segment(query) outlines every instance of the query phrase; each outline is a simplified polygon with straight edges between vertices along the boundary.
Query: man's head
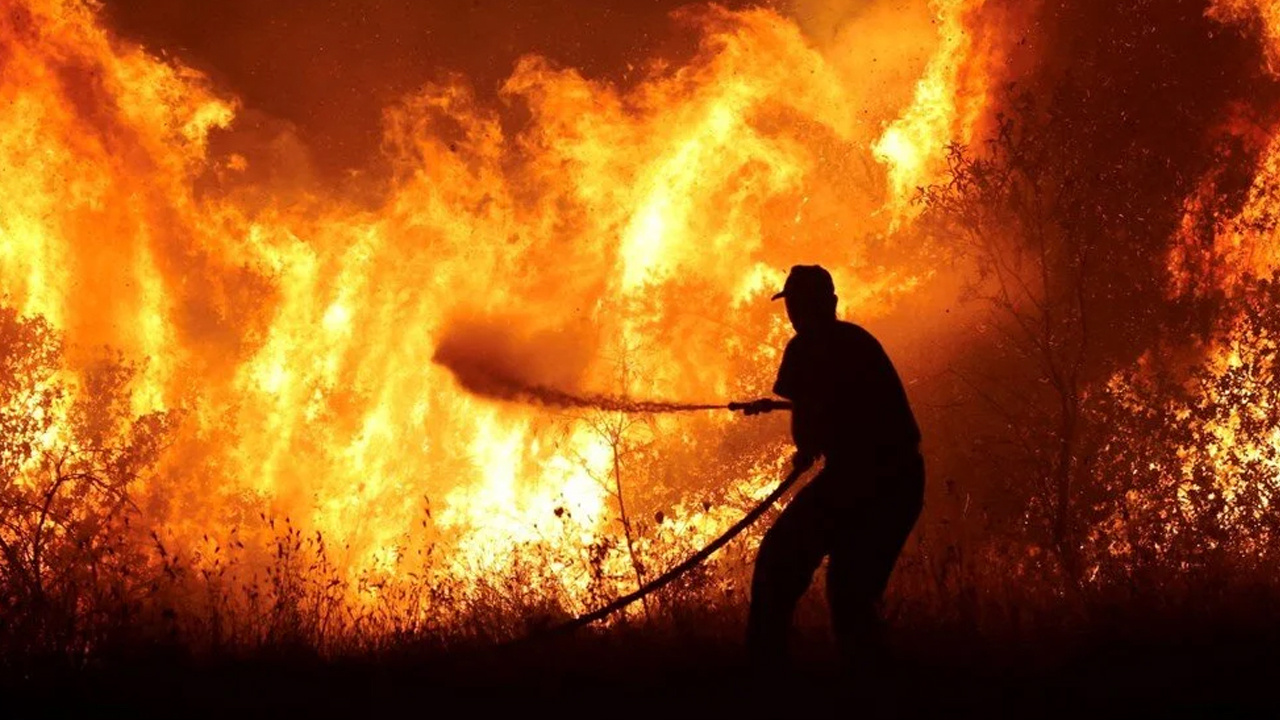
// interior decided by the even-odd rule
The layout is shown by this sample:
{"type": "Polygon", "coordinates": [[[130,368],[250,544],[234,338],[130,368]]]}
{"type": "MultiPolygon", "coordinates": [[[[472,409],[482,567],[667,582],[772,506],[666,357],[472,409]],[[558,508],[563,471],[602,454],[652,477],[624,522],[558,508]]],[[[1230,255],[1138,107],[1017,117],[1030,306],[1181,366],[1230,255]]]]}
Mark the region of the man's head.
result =
{"type": "Polygon", "coordinates": [[[802,333],[806,331],[835,321],[837,300],[831,275],[819,265],[797,265],[792,267],[782,291],[773,296],[774,300],[784,298],[788,316],[797,333],[802,333]]]}

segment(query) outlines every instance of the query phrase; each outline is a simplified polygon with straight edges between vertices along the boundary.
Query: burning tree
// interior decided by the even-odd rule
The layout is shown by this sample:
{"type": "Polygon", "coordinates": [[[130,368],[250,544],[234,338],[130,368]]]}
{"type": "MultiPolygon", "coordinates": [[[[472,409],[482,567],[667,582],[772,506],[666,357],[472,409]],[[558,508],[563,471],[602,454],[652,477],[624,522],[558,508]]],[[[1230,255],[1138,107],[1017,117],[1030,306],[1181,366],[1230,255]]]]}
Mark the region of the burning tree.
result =
{"type": "Polygon", "coordinates": [[[135,608],[148,584],[138,531],[129,524],[136,511],[129,492],[156,460],[174,422],[167,412],[133,416],[129,409],[127,388],[132,375],[131,367],[111,357],[94,363],[77,378],[69,378],[63,367],[62,344],[55,331],[41,319],[21,318],[11,308],[0,308],[0,605],[8,619],[1,630],[4,648],[20,652],[64,652],[75,658],[102,639],[103,624],[128,619],[119,613],[135,608]]]}
{"type": "MultiPolygon", "coordinates": [[[[636,546],[638,529],[635,523],[634,512],[629,512],[625,476],[632,460],[641,455],[653,444],[654,429],[652,419],[646,415],[602,410],[588,412],[583,421],[607,446],[610,460],[607,476],[602,477],[590,470],[590,463],[583,463],[587,473],[593,477],[616,503],[619,523],[621,524],[627,557],[634,576],[636,588],[645,583],[646,570],[644,561],[636,546]]],[[[632,384],[634,370],[627,359],[628,350],[624,346],[617,363],[619,384],[624,390],[632,384]]],[[[646,612],[650,611],[647,597],[643,605],[646,612]]]]}
{"type": "MultiPolygon", "coordinates": [[[[926,209],[921,226],[959,259],[977,270],[966,295],[989,308],[978,332],[995,339],[976,359],[978,367],[956,371],[964,382],[1004,423],[998,433],[1023,459],[1008,490],[1026,499],[1030,518],[1044,531],[1044,537],[1072,578],[1079,574],[1073,501],[1078,485],[1090,470],[1080,451],[1087,431],[1084,414],[1088,373],[1098,360],[1090,338],[1094,268],[1101,260],[1101,247],[1086,225],[1086,189],[1080,174],[1073,172],[1066,149],[1055,142],[1052,112],[1041,126],[1021,124],[1002,114],[982,154],[958,143],[949,149],[947,182],[922,188],[919,199],[926,209]],[[1018,487],[1022,477],[1031,479],[1025,489],[1018,487]]],[[[1033,116],[1024,99],[1022,117],[1033,116]]]]}

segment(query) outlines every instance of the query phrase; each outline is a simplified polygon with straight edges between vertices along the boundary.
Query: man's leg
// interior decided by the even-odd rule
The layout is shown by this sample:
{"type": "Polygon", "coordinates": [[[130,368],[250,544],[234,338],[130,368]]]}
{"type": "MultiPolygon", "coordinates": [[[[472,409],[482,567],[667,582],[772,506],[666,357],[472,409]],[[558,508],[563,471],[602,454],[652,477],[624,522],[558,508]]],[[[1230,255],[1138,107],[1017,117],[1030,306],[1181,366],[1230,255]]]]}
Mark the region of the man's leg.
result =
{"type": "Polygon", "coordinates": [[[834,544],[827,568],[827,592],[833,630],[842,655],[852,668],[867,670],[887,661],[887,647],[880,603],[898,557],[922,510],[923,464],[916,456],[892,467],[893,476],[881,479],[881,486],[900,490],[890,495],[866,499],[867,505],[850,513],[853,522],[834,544]]]}
{"type": "MultiPolygon", "coordinates": [[[[884,552],[863,545],[859,547],[842,547],[833,551],[828,562],[826,588],[833,632],[843,661],[849,669],[864,674],[883,661],[886,647],[879,603],[889,575],[883,568],[887,564],[891,572],[892,560],[886,563],[884,552]]],[[[858,533],[863,539],[870,540],[867,533],[858,533]]]]}
{"type": "Polygon", "coordinates": [[[800,491],[767,532],[761,542],[753,572],[747,634],[748,651],[753,664],[760,669],[772,669],[786,662],[787,642],[795,607],[811,583],[813,574],[829,550],[823,529],[827,525],[818,495],[814,490],[820,477],[800,491]]]}

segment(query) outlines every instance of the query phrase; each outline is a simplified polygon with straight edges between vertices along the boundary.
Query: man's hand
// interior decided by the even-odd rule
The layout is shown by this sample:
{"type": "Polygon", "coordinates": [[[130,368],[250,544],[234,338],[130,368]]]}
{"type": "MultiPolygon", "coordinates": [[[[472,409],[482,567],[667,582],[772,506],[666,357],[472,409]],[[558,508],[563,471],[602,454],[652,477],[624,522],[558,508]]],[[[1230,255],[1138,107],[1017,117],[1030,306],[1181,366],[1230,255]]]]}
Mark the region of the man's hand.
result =
{"type": "Polygon", "coordinates": [[[817,455],[805,451],[797,450],[792,459],[793,470],[798,473],[803,473],[813,466],[817,459],[817,455]]]}

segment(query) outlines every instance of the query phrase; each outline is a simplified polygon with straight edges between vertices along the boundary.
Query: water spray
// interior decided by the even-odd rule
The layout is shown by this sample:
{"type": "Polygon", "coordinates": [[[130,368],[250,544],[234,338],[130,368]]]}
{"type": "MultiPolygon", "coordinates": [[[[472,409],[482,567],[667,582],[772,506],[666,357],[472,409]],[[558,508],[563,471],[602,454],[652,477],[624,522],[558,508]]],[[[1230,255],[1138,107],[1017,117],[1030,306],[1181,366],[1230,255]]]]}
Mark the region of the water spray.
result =
{"type": "Polygon", "coordinates": [[[508,359],[474,354],[467,347],[443,343],[433,358],[434,362],[447,368],[465,389],[475,394],[497,400],[558,408],[578,408],[637,414],[657,414],[720,410],[738,411],[751,415],[790,409],[792,404],[784,400],[768,399],[722,403],[698,403],[637,399],[619,395],[574,392],[531,380],[523,375],[519,366],[508,359]]]}
{"type": "MultiPolygon", "coordinates": [[[[432,360],[448,369],[464,388],[476,394],[498,400],[561,408],[587,408],[614,412],[647,414],[726,410],[740,412],[748,416],[793,408],[791,402],[771,398],[723,403],[691,403],[657,400],[642,400],[616,395],[572,392],[533,381],[524,376],[519,365],[503,361],[500,357],[476,353],[465,345],[443,343],[432,360]]],[[[733,525],[699,551],[636,590],[604,606],[552,627],[514,641],[518,643],[541,637],[568,633],[602,619],[661,589],[704,561],[757,520],[808,470],[809,464],[797,464],[770,494],[733,525]]]]}

